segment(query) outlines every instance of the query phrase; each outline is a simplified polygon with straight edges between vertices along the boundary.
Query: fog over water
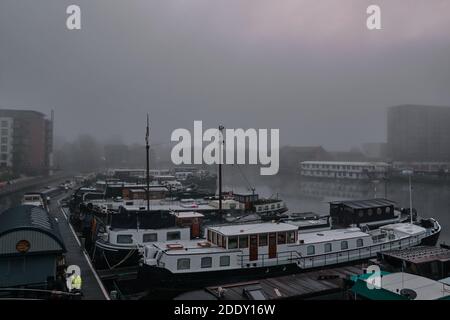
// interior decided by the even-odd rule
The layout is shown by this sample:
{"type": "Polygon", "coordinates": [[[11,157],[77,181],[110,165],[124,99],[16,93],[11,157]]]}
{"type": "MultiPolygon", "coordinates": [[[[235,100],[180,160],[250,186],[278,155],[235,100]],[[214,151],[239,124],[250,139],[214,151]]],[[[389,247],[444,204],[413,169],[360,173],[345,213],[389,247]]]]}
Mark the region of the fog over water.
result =
{"type": "MultiPolygon", "coordinates": [[[[245,176],[250,185],[239,175],[233,175],[225,179],[224,191],[232,190],[247,193],[251,192],[251,188],[255,188],[255,192],[264,197],[278,197],[285,200],[290,212],[313,212],[325,215],[329,213],[329,201],[353,199],[357,200],[375,198],[373,197],[387,198],[397,202],[399,207],[409,207],[409,182],[391,182],[387,184],[387,194],[384,183],[358,182],[360,183],[337,181],[303,179],[299,176],[286,176],[280,175],[273,177],[245,176]]],[[[425,218],[433,217],[438,220],[442,227],[442,231],[439,242],[450,244],[450,184],[417,183],[413,182],[413,207],[417,209],[419,215],[425,218]]]]}

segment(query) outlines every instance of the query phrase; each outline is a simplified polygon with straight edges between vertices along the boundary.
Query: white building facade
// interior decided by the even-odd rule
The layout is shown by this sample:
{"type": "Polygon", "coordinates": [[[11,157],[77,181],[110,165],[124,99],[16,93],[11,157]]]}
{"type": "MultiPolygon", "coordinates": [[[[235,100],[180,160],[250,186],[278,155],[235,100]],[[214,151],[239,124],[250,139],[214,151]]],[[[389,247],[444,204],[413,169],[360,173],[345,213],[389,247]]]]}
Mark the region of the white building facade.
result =
{"type": "Polygon", "coordinates": [[[342,179],[365,180],[381,179],[386,177],[390,164],[383,162],[359,162],[325,161],[305,161],[300,163],[300,172],[302,176],[308,177],[321,178],[342,179]]]}
{"type": "Polygon", "coordinates": [[[14,123],[13,118],[9,117],[0,117],[0,167],[12,167],[13,157],[13,130],[14,132],[13,123],[14,123]]]}

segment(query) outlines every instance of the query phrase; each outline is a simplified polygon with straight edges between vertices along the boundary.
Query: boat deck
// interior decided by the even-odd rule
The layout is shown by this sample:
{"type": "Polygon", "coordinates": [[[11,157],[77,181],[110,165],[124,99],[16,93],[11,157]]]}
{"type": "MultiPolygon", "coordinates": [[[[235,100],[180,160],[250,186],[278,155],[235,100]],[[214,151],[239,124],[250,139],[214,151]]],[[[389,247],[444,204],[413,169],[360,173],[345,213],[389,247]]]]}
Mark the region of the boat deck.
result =
{"type": "Polygon", "coordinates": [[[282,299],[305,299],[318,297],[330,294],[338,293],[343,291],[343,279],[348,279],[350,276],[362,274],[362,266],[347,266],[338,268],[295,274],[280,277],[268,278],[255,281],[238,283],[221,286],[208,287],[205,290],[220,300],[242,300],[262,298],[267,300],[282,299]],[[245,295],[245,291],[250,292],[260,291],[256,295],[249,294],[245,295]],[[219,298],[219,288],[225,289],[219,298]]]}

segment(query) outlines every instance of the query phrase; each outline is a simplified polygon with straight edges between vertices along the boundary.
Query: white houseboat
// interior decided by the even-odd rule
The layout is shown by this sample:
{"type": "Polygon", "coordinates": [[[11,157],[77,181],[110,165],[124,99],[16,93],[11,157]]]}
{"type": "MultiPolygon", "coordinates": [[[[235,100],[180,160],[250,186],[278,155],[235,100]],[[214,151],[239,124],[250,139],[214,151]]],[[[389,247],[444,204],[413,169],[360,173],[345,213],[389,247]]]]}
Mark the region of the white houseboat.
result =
{"type": "Polygon", "coordinates": [[[441,229],[439,223],[432,218],[416,224],[402,223],[386,225],[372,231],[364,232],[357,228],[351,228],[305,233],[299,233],[297,226],[285,223],[262,223],[242,225],[207,227],[207,238],[187,241],[160,242],[145,246],[138,274],[139,282],[149,288],[160,290],[182,290],[207,286],[216,284],[218,278],[222,282],[232,282],[299,272],[313,268],[333,266],[371,258],[380,251],[405,248],[425,243],[430,244],[436,243],[441,229]]]}
{"type": "Polygon", "coordinates": [[[331,161],[305,161],[300,163],[300,175],[307,177],[319,178],[338,179],[367,180],[382,179],[386,177],[390,164],[383,162],[353,162],[331,161]]]}

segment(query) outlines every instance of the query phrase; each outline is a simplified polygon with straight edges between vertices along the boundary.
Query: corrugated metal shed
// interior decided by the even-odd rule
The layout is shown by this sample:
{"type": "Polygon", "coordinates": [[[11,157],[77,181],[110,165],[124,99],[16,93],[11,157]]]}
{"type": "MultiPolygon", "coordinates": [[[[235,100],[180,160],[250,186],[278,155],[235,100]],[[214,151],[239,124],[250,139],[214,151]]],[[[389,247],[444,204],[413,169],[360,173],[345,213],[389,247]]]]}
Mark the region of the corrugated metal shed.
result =
{"type": "Polygon", "coordinates": [[[64,253],[66,250],[63,240],[60,234],[55,220],[43,209],[39,207],[28,205],[22,205],[3,211],[0,215],[0,256],[5,255],[24,255],[16,249],[19,241],[26,240],[29,244],[29,249],[25,252],[30,253],[43,253],[47,252],[58,253],[64,253]]]}

